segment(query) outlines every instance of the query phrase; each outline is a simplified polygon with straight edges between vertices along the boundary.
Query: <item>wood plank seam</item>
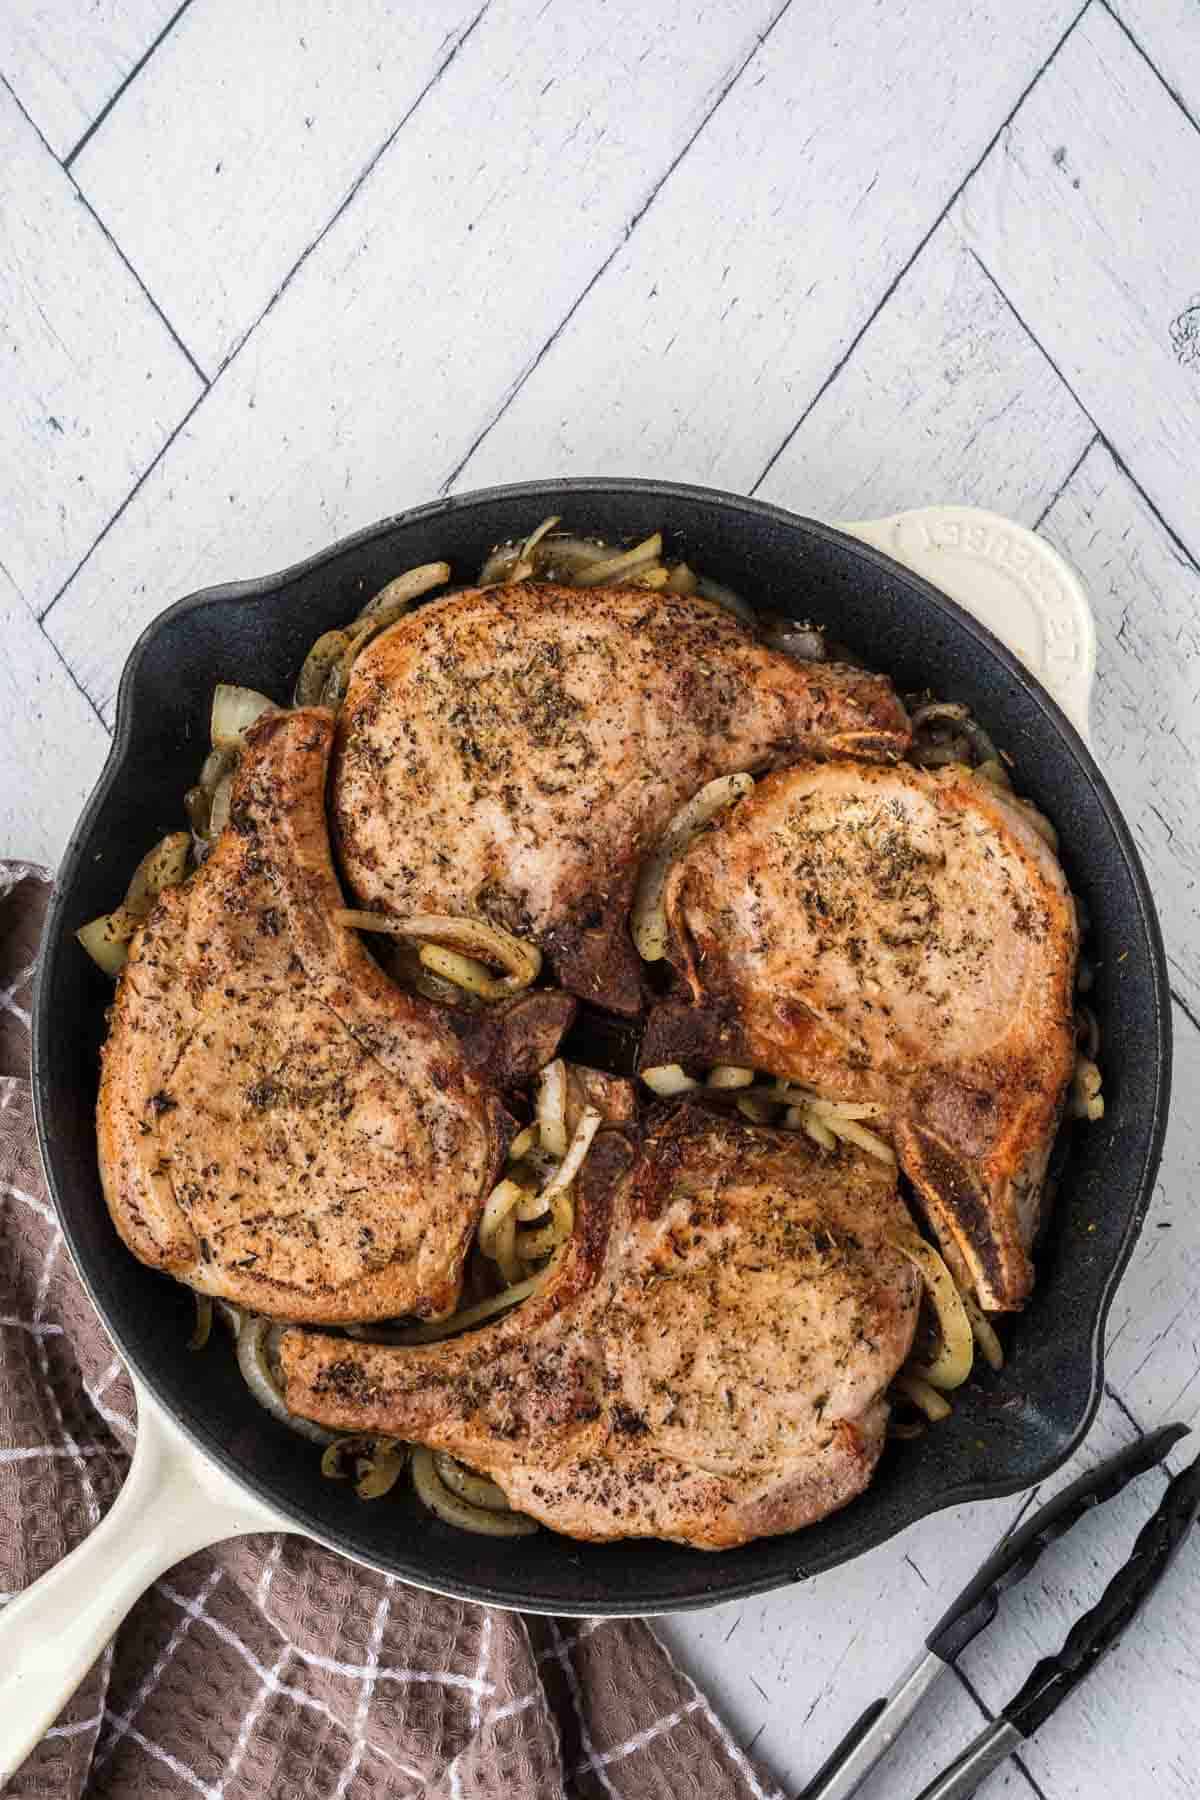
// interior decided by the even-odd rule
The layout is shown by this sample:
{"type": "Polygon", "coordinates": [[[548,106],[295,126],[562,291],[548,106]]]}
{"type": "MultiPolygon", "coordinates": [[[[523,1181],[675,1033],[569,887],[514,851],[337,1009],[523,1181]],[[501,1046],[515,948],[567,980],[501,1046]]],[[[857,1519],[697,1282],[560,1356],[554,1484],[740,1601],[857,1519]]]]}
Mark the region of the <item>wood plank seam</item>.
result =
{"type": "Polygon", "coordinates": [[[211,388],[211,383],[209,388],[204,389],[180,419],[165,440],[157,453],[138,477],[129,491],[47,605],[38,616],[38,624],[44,628],[46,619],[95,551],[124,513],[170,447],[193,417],[211,388]]]}
{"type": "Polygon", "coordinates": [[[111,729],[102,716],[95,702],[76,675],[59,648],[37,620],[37,628],[71,682],[83,698],[101,726],[107,737],[111,739],[112,733],[111,729]]]}
{"type": "MultiPolygon", "coordinates": [[[[1032,529],[1036,532],[1072,482],[1089,453],[1100,443],[1101,437],[1098,429],[1089,440],[1072,466],[1066,473],[1063,478],[1034,523],[1032,529]]],[[[1031,342],[1035,342],[1027,331],[1031,342]]]]}
{"type": "Polygon", "coordinates": [[[489,10],[491,0],[485,0],[455,40],[449,50],[393,129],[373,153],[343,198],[317,234],[296,258],[261,311],[223,359],[214,374],[214,381],[229,365],[278,302],[296,274],[351,205],[361,189],[410,119],[441,80],[489,10]]]}
{"type": "Polygon", "coordinates": [[[166,439],[157,454],[142,472],[125,497],[39,616],[39,624],[44,622],[103,540],[127,509],[147,479],[195,414],[207,395],[279,300],[294,276],[352,202],[375,167],[420,105],[440,80],[487,12],[490,0],[485,1],[456,39],[451,48],[388,137],[378,148],[321,230],[296,259],[265,306],[221,363],[210,379],[205,376],[206,386],[166,439]]]}
{"type": "Polygon", "coordinates": [[[1112,1383],[1106,1382],[1104,1391],[1107,1396],[1123,1415],[1139,1438],[1145,1436],[1145,1429],[1137,1419],[1112,1383]]]}
{"type": "MultiPolygon", "coordinates": [[[[958,1664],[954,1663],[951,1667],[955,1676],[988,1723],[993,1723],[995,1715],[983,1699],[970,1679],[958,1664]]],[[[1014,1754],[1010,1760],[1038,1800],[1049,1800],[1049,1797],[1033,1776],[1024,1760],[1019,1754],[1014,1754]]]]}
{"type": "Polygon", "coordinates": [[[771,455],[749,491],[753,496],[792,442],[808,417],[854,354],[866,333],[911,269],[939,226],[948,215],[968,184],[991,154],[1032,90],[1050,67],[1089,9],[1094,0],[1085,1],[1025,87],[1007,116],[1003,120],[977,160],[967,172],[884,292],[876,306],[794,424],[771,455]]]}
{"type": "Polygon", "coordinates": [[[1171,998],[1195,1029],[1200,1033],[1200,1021],[1192,1011],[1189,1006],[1174,989],[1170,989],[1171,998]]]}
{"type": "Polygon", "coordinates": [[[480,446],[487,438],[562,334],[586,299],[629,239],[660,193],[790,8],[793,0],[785,0],[758,34],[753,46],[722,87],[696,127],[625,227],[609,253],[598,266],[545,342],[502,399],[500,406],[441,485],[440,494],[448,493],[480,446]]]}
{"type": "Polygon", "coordinates": [[[1105,449],[1169,538],[1183,559],[1200,573],[1200,560],[1175,527],[1169,522],[1132,472],[1115,445],[1080,398],[1078,393],[1009,297],[1005,290],[972,246],[968,245],[968,251],[1018,323],[1041,353],[1052,370],[1070,394],[1082,413],[1095,426],[1097,443],[1105,449]]]}
{"type": "Polygon", "coordinates": [[[100,127],[123,95],[190,5],[192,0],[183,0],[141,56],[135,63],[74,146],[62,160],[62,166],[69,171],[78,155],[100,127]]]}
{"type": "MultiPolygon", "coordinates": [[[[67,164],[61,164],[73,188],[75,196],[131,277],[176,346],[206,389],[210,384],[209,379],[163,310],[150,292],[140,275],[78,185],[67,164]]],[[[0,72],[0,83],[37,138],[45,153],[58,163],[58,159],[39,128],[6,78],[0,72]]]]}
{"type": "Polygon", "coordinates": [[[1116,11],[1109,0],[1098,0],[1102,7],[1110,16],[1137,53],[1147,65],[1188,121],[1196,130],[1200,132],[1200,121],[1195,117],[1184,99],[1168,80],[1156,62],[1144,48],[1125,21],[1116,11]]]}

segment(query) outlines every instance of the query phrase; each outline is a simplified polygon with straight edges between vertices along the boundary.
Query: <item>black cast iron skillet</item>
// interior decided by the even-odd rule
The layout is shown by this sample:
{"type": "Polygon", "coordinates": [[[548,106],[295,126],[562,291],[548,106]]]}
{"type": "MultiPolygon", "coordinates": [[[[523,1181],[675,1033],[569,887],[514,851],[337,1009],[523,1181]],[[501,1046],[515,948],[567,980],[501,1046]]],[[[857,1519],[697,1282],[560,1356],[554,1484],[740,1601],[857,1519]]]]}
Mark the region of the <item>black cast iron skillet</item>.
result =
{"type": "Polygon", "coordinates": [[[64,857],[47,923],[34,1023],[34,1073],[39,1130],[51,1188],[77,1265],[117,1347],[166,1409],[209,1457],[319,1541],[416,1584],[480,1601],[562,1614],[643,1613],[704,1605],[763,1591],[837,1565],[943,1506],[1024,1489],[1062,1464],[1086,1432],[1101,1395],[1104,1317],[1149,1203],[1166,1118],[1171,1050],[1166,966],[1151,897],[1131,836],[1089,752],[1057,706],[988,631],[925,581],[839,532],[748,499],[655,481],[578,480],[516,486],[447,499],[384,522],[281,574],[200,592],[173,605],[144,631],[123,672],[113,750],[64,857]],[[957,1395],[953,1418],[917,1441],[890,1443],[872,1487],[848,1507],[807,1530],[716,1555],[648,1541],[586,1546],[548,1532],[507,1542],[466,1535],[431,1517],[412,1496],[365,1505],[320,1476],[312,1448],[264,1415],[238,1380],[225,1344],[190,1354],[191,1295],[138,1264],[119,1243],[100,1194],[93,1123],[98,1051],[112,989],[73,941],[76,927],[115,904],[143,850],[181,822],[181,803],[205,752],[211,689],[218,679],[247,683],[285,702],[305,651],[320,632],[341,623],[399,569],[444,556],[468,580],[495,542],[523,535],[552,510],[573,530],[622,537],[662,528],[694,565],[765,607],[817,621],[903,689],[925,688],[964,701],[1015,762],[1021,787],[1060,827],[1067,875],[1091,916],[1107,1116],[1099,1126],[1072,1132],[1032,1302],[1008,1330],[1009,1360],[998,1376],[985,1371],[957,1395]]]}

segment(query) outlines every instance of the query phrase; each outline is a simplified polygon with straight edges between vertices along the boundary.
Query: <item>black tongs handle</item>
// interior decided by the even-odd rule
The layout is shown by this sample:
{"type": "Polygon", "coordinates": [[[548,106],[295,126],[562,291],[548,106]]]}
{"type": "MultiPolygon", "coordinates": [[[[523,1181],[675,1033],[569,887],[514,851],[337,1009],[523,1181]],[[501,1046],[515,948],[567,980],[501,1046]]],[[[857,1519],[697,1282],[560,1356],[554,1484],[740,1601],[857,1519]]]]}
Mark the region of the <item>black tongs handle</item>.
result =
{"type": "Polygon", "coordinates": [[[1026,1737],[1036,1730],[1117,1643],[1167,1571],[1200,1511],[1200,1461],[1200,1457],[1171,1480],[1157,1509],[1141,1528],[1128,1561],[1117,1571],[1094,1606],[1074,1623],[1058,1653],[1040,1660],[1015,1698],[1003,1710],[1003,1716],[1026,1737]]]}
{"type": "Polygon", "coordinates": [[[1008,1539],[1004,1540],[935,1626],[926,1640],[927,1647],[947,1663],[953,1663],[962,1650],[996,1617],[1001,1592],[1025,1578],[1048,1546],[1071,1529],[1089,1510],[1114,1498],[1133,1478],[1159,1464],[1189,1428],[1173,1423],[1145,1436],[1124,1451],[1076,1480],[1036,1513],[1008,1539]]]}

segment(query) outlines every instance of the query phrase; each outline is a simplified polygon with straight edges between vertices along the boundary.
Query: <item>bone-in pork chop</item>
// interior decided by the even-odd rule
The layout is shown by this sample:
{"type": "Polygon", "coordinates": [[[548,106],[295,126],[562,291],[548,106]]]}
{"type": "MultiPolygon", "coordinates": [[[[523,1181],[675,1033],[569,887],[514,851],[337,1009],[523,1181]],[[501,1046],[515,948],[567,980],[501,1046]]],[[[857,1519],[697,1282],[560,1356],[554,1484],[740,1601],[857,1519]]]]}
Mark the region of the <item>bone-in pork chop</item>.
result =
{"type": "Polygon", "coordinates": [[[116,996],[97,1112],[104,1193],[121,1235],[135,1255],[196,1288],[276,1317],[334,1322],[405,1313],[443,1315],[457,1300],[464,1254],[503,1152],[509,1121],[491,1086],[468,1066],[457,1038],[434,1006],[390,983],[354,934],[332,922],[342,899],[329,854],[323,799],[334,723],[328,711],[312,710],[266,717],[250,731],[235,787],[230,822],[205,865],[185,886],[167,890],[135,940],[116,996]]]}
{"type": "Polygon", "coordinates": [[[492,1476],[514,1505],[561,1532],[588,1540],[652,1535],[715,1550],[800,1527],[843,1505],[866,1486],[882,1448],[887,1412],[884,1391],[910,1349],[917,1315],[920,1279],[888,1238],[911,1227],[888,1169],[848,1146],[829,1157],[796,1134],[746,1125],[738,1117],[689,1102],[651,1124],[641,1153],[615,1129],[602,1130],[582,1174],[575,1235],[543,1291],[499,1323],[427,1348],[380,1346],[292,1330],[281,1340],[288,1406],[334,1427],[388,1432],[445,1449],[492,1476]]]}
{"type": "Polygon", "coordinates": [[[1074,1062],[1073,991],[1078,943],[1075,907],[1059,863],[1017,800],[966,770],[809,763],[766,777],[712,832],[696,840],[670,873],[665,890],[671,953],[690,993],[691,1005],[667,1001],[651,1019],[643,1052],[645,1064],[699,1057],[745,1063],[804,1083],[826,1097],[880,1103],[903,1167],[917,1188],[950,1262],[990,1309],[1018,1307],[1033,1284],[1029,1250],[1038,1222],[1044,1172],[1074,1062]]]}
{"type": "Polygon", "coordinates": [[[708,600],[635,589],[576,590],[555,585],[520,584],[458,593],[419,609],[383,634],[359,655],[339,722],[332,808],[346,877],[365,906],[401,913],[425,911],[481,916],[541,945],[563,988],[615,1011],[635,1012],[640,998],[639,965],[625,926],[638,865],[680,806],[712,778],[811,754],[896,755],[908,744],[908,721],[887,679],[836,664],[803,664],[767,647],[727,612],[708,600]]]}

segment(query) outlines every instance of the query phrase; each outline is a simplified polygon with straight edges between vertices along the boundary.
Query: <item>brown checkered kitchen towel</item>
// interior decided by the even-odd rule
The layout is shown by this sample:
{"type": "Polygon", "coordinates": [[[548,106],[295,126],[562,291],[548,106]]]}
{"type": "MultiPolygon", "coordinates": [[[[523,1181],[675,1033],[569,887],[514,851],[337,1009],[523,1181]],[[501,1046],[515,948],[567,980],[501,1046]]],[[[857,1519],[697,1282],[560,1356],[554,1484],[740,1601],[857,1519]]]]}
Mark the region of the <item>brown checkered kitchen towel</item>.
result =
{"type": "MultiPolygon", "coordinates": [[[[5,1791],[10,1795],[55,1800],[204,1795],[210,1800],[303,1795],[304,1799],[561,1800],[565,1795],[628,1800],[765,1800],[778,1795],[643,1622],[526,1619],[429,1595],[356,1567],[295,1536],[244,1538],[193,1557],[166,1575],[143,1597],[48,1736],[5,1791]]],[[[0,1603],[12,1597],[87,1534],[109,1506],[123,1478],[134,1427],[129,1383],[76,1277],[45,1188],[36,1144],[28,1076],[30,981],[49,877],[36,867],[0,862],[0,1603]]]]}

